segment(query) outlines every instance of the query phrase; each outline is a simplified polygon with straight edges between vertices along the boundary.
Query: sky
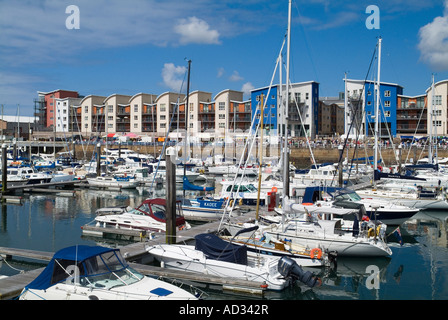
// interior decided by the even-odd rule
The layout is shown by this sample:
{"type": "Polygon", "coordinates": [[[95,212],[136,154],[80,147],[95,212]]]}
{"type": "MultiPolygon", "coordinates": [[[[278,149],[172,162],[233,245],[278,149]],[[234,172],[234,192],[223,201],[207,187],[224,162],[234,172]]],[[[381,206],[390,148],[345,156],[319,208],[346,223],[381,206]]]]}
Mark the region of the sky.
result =
{"type": "MultiPolygon", "coordinates": [[[[245,92],[244,99],[248,99],[250,90],[270,85],[278,56],[287,31],[288,19],[288,0],[68,0],[0,0],[0,102],[4,107],[4,115],[17,115],[19,105],[20,115],[33,115],[33,103],[38,91],[48,92],[58,89],[78,91],[82,96],[119,94],[132,95],[142,92],[158,95],[168,91],[186,93],[187,60],[191,60],[191,78],[190,91],[199,90],[212,93],[212,98],[222,90],[229,89],[245,92]]],[[[320,97],[336,96],[344,90],[344,73],[351,79],[375,79],[377,66],[368,69],[379,37],[382,37],[381,81],[395,83],[404,87],[404,94],[411,96],[423,94],[430,85],[433,73],[436,81],[448,79],[448,0],[409,0],[367,1],[293,0],[292,7],[290,65],[290,82],[317,81],[320,85],[320,97]],[[377,11],[365,10],[375,4],[377,11]]],[[[283,77],[285,77],[286,54],[284,50],[283,77]]],[[[274,84],[279,82],[278,70],[274,77],[274,84]]]]}

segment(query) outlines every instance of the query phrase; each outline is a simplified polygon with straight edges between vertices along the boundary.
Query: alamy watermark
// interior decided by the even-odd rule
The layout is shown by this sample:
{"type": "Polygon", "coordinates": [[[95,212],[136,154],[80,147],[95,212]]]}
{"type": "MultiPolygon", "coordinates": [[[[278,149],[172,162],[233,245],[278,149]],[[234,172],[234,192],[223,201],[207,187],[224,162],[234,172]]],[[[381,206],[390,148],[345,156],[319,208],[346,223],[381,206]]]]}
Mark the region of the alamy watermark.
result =
{"type": "Polygon", "coordinates": [[[377,289],[377,291],[380,287],[380,270],[378,266],[374,265],[368,265],[366,269],[366,273],[369,274],[369,275],[366,280],[366,287],[371,290],[372,289],[377,289]]]}
{"type": "Polygon", "coordinates": [[[80,29],[80,11],[78,6],[74,5],[70,5],[66,7],[66,9],[65,13],[70,15],[66,18],[65,24],[67,29],[71,30],[74,29],[80,29]]]}
{"type": "Polygon", "coordinates": [[[370,14],[367,18],[365,22],[366,28],[370,30],[375,29],[380,29],[380,10],[378,6],[374,5],[369,5],[366,9],[365,14],[370,14]]]}

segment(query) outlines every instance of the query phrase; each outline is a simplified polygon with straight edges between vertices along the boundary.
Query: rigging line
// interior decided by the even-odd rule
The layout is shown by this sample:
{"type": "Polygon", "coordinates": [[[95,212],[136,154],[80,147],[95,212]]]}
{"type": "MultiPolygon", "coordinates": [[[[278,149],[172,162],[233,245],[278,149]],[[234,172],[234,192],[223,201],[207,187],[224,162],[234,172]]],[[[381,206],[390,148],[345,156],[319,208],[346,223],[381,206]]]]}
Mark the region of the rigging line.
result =
{"type": "MultiPolygon", "coordinates": [[[[253,132],[252,127],[256,118],[257,113],[260,108],[260,116],[264,116],[263,111],[267,103],[268,98],[270,93],[280,60],[278,57],[281,53],[283,49],[285,41],[284,40],[279,54],[276,59],[276,64],[274,69],[269,87],[267,94],[267,98],[264,101],[264,105],[260,107],[260,103],[258,103],[251,122],[251,131],[253,133],[253,137],[248,154],[248,159],[252,152],[254,144],[256,140],[256,135],[260,125],[261,121],[259,121],[254,132],[253,132]]],[[[250,134],[247,140],[242,153],[240,159],[236,173],[232,184],[230,189],[233,194],[233,188],[236,183],[238,176],[239,171],[241,167],[245,152],[250,140],[251,136],[250,134]]],[[[243,180],[245,171],[247,167],[247,159],[241,176],[240,182],[237,187],[236,194],[237,195],[240,189],[241,184],[243,180]]],[[[237,198],[235,196],[232,206],[229,211],[229,218],[235,206],[237,198]]],[[[225,214],[223,214],[218,227],[218,230],[220,230],[225,216],[225,214]]],[[[228,196],[225,207],[226,209],[231,199],[228,196]]],[[[260,167],[262,164],[260,162],[260,167]]],[[[260,142],[263,143],[263,141],[260,142]]]]}
{"type": "MultiPolygon", "coordinates": [[[[156,170],[153,175],[153,179],[149,188],[149,190],[150,194],[152,189],[153,191],[153,186],[156,178],[162,157],[164,155],[168,138],[173,120],[179,106],[180,100],[180,96],[185,80],[188,70],[184,73],[184,77],[182,81],[177,100],[177,102],[174,109],[173,110],[169,124],[168,129],[166,133],[165,140],[163,144],[162,149],[156,170]]],[[[169,102],[168,109],[169,110],[170,108],[170,104],[169,102]]],[[[179,130],[179,128],[176,129],[179,130]]]]}
{"type": "MultiPolygon", "coordinates": [[[[424,112],[423,112],[426,107],[427,110],[427,100],[426,98],[424,106],[421,111],[419,119],[417,123],[416,130],[415,128],[415,133],[413,137],[411,143],[411,147],[415,139],[415,134],[416,134],[423,116],[424,112]]],[[[409,148],[405,161],[406,164],[408,160],[409,159],[410,153],[412,148],[409,148]]],[[[427,141],[426,139],[424,146],[425,144],[426,146],[427,141]]]]}
{"type": "MultiPolygon", "coordinates": [[[[360,103],[363,95],[368,75],[369,76],[371,68],[375,59],[376,54],[378,46],[378,43],[377,43],[373,52],[373,54],[364,80],[358,100],[356,103],[355,111],[354,113],[355,117],[357,116],[359,107],[360,107],[360,103]]],[[[354,123],[358,121],[352,121],[350,125],[347,135],[345,138],[343,147],[342,151],[339,156],[338,163],[341,164],[342,157],[348,141],[349,133],[350,133],[354,123]]],[[[331,184],[329,185],[332,186],[334,179],[336,175],[335,171],[331,184]]],[[[359,132],[357,132],[357,140],[359,136],[359,132]]],[[[352,158],[351,167],[353,164],[353,160],[352,158]]],[[[357,147],[357,145],[355,145],[355,150],[357,147]]],[[[345,95],[348,92],[344,92],[345,95]]],[[[349,172],[349,178],[350,176],[350,170],[349,172]]]]}

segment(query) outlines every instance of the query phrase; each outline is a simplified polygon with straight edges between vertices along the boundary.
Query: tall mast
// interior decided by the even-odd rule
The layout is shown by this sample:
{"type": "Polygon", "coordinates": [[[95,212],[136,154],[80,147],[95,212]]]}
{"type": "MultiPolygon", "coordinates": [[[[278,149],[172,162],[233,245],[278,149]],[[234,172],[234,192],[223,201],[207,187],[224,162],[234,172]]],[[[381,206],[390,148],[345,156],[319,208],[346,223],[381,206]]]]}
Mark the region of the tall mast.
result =
{"type": "Polygon", "coordinates": [[[433,164],[433,135],[432,135],[434,128],[434,121],[433,117],[435,100],[434,83],[434,73],[432,76],[431,96],[432,96],[429,113],[429,120],[430,118],[429,125],[429,139],[428,158],[428,162],[429,164],[433,164]]]}
{"type": "MultiPolygon", "coordinates": [[[[190,80],[190,76],[191,60],[188,60],[188,66],[187,87],[187,93],[185,111],[185,131],[186,129],[185,135],[186,133],[184,144],[184,150],[183,154],[184,164],[183,178],[187,177],[186,176],[186,171],[187,151],[187,146],[188,140],[187,142],[188,132],[188,119],[189,115],[188,111],[189,105],[189,100],[190,80]]],[[[183,188],[183,196],[185,199],[185,188],[183,188]]]]}
{"type": "Polygon", "coordinates": [[[289,106],[289,84],[290,62],[290,49],[291,27],[291,0],[289,0],[288,17],[287,42],[287,57],[286,80],[285,101],[286,101],[284,125],[285,125],[284,140],[285,141],[284,146],[283,169],[283,180],[284,184],[283,189],[283,196],[289,196],[289,161],[288,138],[288,120],[289,114],[288,110],[289,106]]]}
{"type": "Polygon", "coordinates": [[[376,89],[376,100],[375,121],[375,142],[374,151],[375,149],[374,158],[374,171],[375,173],[377,169],[378,155],[378,150],[379,128],[379,121],[380,115],[379,111],[380,99],[380,82],[381,60],[381,47],[382,41],[381,36],[378,40],[378,75],[376,89]]]}

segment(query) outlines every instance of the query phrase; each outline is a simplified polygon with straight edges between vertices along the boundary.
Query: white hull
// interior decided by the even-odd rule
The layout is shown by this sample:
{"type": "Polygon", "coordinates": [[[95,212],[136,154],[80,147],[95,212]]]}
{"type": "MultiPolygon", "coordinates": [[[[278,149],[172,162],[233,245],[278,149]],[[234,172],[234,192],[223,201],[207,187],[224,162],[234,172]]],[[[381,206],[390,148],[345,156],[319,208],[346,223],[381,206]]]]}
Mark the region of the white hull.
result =
{"type": "MultiPolygon", "coordinates": [[[[166,232],[166,222],[161,222],[156,220],[151,217],[143,215],[138,215],[130,213],[122,213],[124,214],[112,215],[114,214],[106,215],[100,215],[95,218],[96,226],[100,227],[109,228],[113,228],[131,230],[153,231],[156,232],[166,232]]],[[[184,229],[188,229],[191,227],[187,224],[186,227],[178,228],[177,232],[184,229]]]]}
{"type": "Polygon", "coordinates": [[[443,199],[418,199],[416,194],[410,194],[395,192],[378,190],[374,192],[370,190],[358,190],[357,192],[360,196],[372,198],[373,200],[388,201],[392,202],[397,205],[405,206],[411,208],[427,209],[440,210],[448,210],[448,204],[447,200],[443,199]]]}
{"type": "Polygon", "coordinates": [[[95,178],[87,178],[87,180],[90,186],[94,187],[103,188],[112,188],[127,189],[131,189],[135,188],[139,185],[139,181],[134,180],[136,179],[131,179],[128,181],[120,181],[113,178],[97,177],[95,178]]]}
{"type": "Polygon", "coordinates": [[[134,284],[107,289],[107,281],[104,281],[105,289],[94,288],[87,286],[60,283],[44,290],[35,290],[35,289],[24,291],[19,300],[108,300],[198,300],[192,294],[168,283],[145,276],[142,280],[134,284]],[[150,294],[151,291],[156,292],[162,288],[161,292],[173,292],[168,295],[164,295],[150,294]]]}
{"type": "Polygon", "coordinates": [[[278,259],[273,259],[266,261],[264,265],[257,267],[253,264],[244,265],[240,264],[210,259],[207,259],[201,251],[195,250],[194,246],[182,245],[159,245],[147,248],[147,251],[163,264],[162,265],[168,268],[197,273],[202,274],[208,274],[223,277],[229,277],[264,283],[268,284],[268,289],[277,291],[282,290],[291,283],[287,280],[283,279],[277,270],[278,259]]]}
{"type": "MultiPolygon", "coordinates": [[[[377,257],[382,256],[390,256],[392,253],[389,247],[382,241],[377,241],[372,237],[368,239],[361,237],[355,237],[348,234],[332,234],[332,232],[316,232],[316,228],[314,228],[314,223],[304,223],[300,222],[294,230],[287,230],[282,233],[281,225],[272,224],[262,229],[272,237],[278,240],[290,240],[295,244],[308,248],[319,248],[325,251],[336,251],[339,256],[377,257]]],[[[248,225],[241,226],[231,225],[226,225],[226,227],[232,235],[243,228],[248,227],[248,225]]],[[[288,225],[292,226],[293,222],[288,225]]]]}

